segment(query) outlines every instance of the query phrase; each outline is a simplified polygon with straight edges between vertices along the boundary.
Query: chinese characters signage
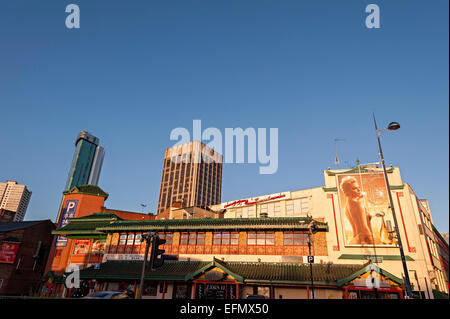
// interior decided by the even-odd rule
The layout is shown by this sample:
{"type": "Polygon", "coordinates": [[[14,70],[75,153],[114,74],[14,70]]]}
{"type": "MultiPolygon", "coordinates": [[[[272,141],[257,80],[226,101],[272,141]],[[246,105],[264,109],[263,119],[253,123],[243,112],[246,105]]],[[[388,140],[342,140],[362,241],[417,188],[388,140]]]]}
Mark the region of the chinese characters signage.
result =
{"type": "Polygon", "coordinates": [[[90,242],[90,240],[76,240],[74,247],[73,255],[76,256],[80,256],[88,254],[89,250],[90,242]]]}

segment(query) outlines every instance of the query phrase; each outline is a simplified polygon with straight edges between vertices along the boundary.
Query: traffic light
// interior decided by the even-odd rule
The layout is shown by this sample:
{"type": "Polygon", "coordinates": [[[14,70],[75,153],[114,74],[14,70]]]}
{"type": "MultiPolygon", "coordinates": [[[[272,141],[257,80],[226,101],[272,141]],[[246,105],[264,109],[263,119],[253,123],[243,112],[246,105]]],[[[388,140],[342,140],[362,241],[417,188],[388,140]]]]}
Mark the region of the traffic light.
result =
{"type": "Polygon", "coordinates": [[[159,246],[165,244],[167,240],[163,239],[160,239],[158,235],[154,236],[152,241],[151,262],[150,269],[154,269],[162,266],[164,262],[163,255],[165,251],[166,250],[160,249],[159,250],[159,246]]]}

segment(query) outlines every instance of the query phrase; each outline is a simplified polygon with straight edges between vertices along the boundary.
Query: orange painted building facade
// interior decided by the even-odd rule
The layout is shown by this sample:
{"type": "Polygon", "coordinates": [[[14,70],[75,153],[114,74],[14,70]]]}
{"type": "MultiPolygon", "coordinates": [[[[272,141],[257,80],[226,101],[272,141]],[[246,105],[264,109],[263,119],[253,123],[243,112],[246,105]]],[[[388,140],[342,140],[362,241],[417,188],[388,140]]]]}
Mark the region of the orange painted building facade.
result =
{"type": "MultiPolygon", "coordinates": [[[[123,220],[153,220],[155,216],[151,214],[144,214],[119,210],[109,209],[104,206],[104,202],[108,198],[108,194],[106,193],[97,186],[89,185],[85,185],[76,187],[65,193],[62,201],[61,210],[58,215],[57,225],[57,229],[64,227],[70,219],[77,219],[89,216],[95,213],[100,213],[105,214],[110,213],[123,220]]],[[[82,268],[97,263],[101,263],[105,246],[106,239],[104,235],[91,238],[67,238],[63,236],[57,235],[54,236],[51,249],[47,263],[45,273],[50,271],[61,275],[69,264],[76,264],[82,268]]]]}
{"type": "MultiPolygon", "coordinates": [[[[102,191],[97,187],[93,187],[89,189],[74,187],[71,191],[65,192],[63,198],[60,212],[58,213],[57,228],[64,226],[62,222],[65,217],[63,212],[69,207],[68,205],[72,203],[77,204],[70,218],[74,218],[86,216],[101,210],[108,195],[102,191]]],[[[66,238],[65,240],[61,236],[55,236],[53,239],[52,245],[45,272],[52,271],[59,273],[63,273],[66,267],[70,262],[71,253],[74,251],[75,240],[66,238]],[[65,242],[61,244],[62,238],[65,242]],[[58,246],[57,245],[58,240],[60,242],[58,246]]]]}

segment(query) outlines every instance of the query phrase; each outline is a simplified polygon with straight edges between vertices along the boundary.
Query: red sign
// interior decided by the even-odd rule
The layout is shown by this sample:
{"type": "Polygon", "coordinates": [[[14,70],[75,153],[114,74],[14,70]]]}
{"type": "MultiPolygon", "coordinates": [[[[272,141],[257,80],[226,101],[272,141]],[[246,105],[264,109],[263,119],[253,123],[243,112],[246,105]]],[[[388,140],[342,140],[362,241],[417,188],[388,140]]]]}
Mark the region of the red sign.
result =
{"type": "Polygon", "coordinates": [[[282,195],[273,196],[269,196],[265,198],[259,199],[261,198],[255,198],[254,200],[250,199],[238,200],[230,203],[224,206],[224,208],[244,206],[253,205],[259,203],[270,201],[286,197],[286,194],[282,194],[282,195]]]}
{"type": "Polygon", "coordinates": [[[15,260],[17,253],[19,249],[20,243],[15,243],[3,242],[3,243],[0,249],[0,263],[6,263],[13,264],[15,260]]]}
{"type": "Polygon", "coordinates": [[[73,254],[75,256],[85,255],[89,253],[90,244],[90,240],[76,240],[74,247],[73,254]]]}

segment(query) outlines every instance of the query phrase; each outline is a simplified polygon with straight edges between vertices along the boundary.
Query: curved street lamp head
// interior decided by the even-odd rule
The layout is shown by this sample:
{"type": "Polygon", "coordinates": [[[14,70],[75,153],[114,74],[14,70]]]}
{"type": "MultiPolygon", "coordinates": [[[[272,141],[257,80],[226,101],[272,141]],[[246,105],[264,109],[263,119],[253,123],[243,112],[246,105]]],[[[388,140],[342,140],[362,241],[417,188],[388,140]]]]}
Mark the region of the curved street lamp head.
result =
{"type": "Polygon", "coordinates": [[[390,130],[396,130],[400,128],[400,124],[397,122],[393,122],[389,123],[389,124],[387,128],[390,130]]]}

